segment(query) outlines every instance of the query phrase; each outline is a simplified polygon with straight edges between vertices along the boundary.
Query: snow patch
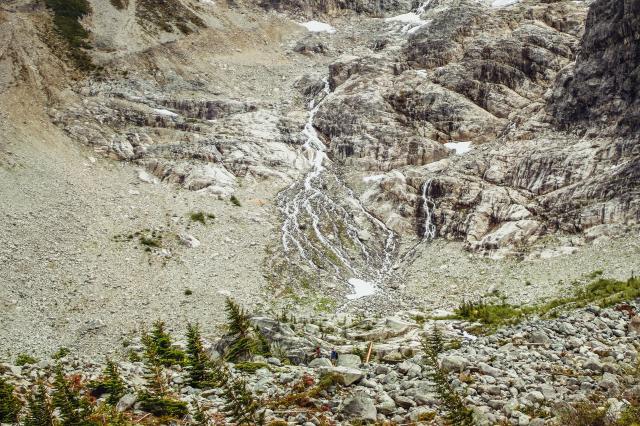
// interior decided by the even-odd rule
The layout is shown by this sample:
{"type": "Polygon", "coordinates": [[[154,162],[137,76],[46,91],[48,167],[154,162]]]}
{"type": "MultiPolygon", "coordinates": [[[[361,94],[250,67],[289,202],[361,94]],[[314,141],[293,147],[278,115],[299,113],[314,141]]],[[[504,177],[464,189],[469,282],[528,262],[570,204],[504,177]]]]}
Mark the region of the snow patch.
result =
{"type": "Polygon", "coordinates": [[[495,8],[499,8],[509,6],[514,4],[519,3],[519,0],[495,0],[491,3],[491,7],[495,8]]]}
{"type": "Polygon", "coordinates": [[[164,109],[153,109],[154,113],[160,115],[165,116],[176,117],[179,115],[171,111],[164,109]]]}
{"type": "Polygon", "coordinates": [[[466,153],[472,150],[473,149],[472,142],[448,142],[450,143],[445,143],[444,146],[449,149],[454,150],[457,155],[461,155],[466,153]]]}
{"type": "Polygon", "coordinates": [[[325,32],[331,34],[335,33],[336,29],[332,26],[326,23],[320,22],[314,20],[299,24],[304,27],[311,32],[325,32]]]}
{"type": "Polygon", "coordinates": [[[354,292],[346,296],[347,299],[352,300],[358,299],[363,297],[370,296],[376,293],[376,286],[369,282],[356,278],[352,278],[347,281],[353,288],[354,292]]]}
{"type": "Polygon", "coordinates": [[[426,22],[421,19],[419,14],[415,12],[407,13],[388,18],[386,18],[386,21],[391,22],[414,23],[419,24],[426,22]]]}
{"type": "Polygon", "coordinates": [[[374,182],[378,182],[384,179],[385,175],[384,174],[381,174],[377,175],[367,176],[363,177],[363,182],[368,183],[374,182]]]}

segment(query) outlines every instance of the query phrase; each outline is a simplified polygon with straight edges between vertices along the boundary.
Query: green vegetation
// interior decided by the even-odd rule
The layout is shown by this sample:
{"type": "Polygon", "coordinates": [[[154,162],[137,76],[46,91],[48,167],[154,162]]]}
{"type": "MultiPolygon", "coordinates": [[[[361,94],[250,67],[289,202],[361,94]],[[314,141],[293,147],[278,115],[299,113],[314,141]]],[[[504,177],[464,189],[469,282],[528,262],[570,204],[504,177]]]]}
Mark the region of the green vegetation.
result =
{"type": "Polygon", "coordinates": [[[70,354],[70,350],[68,348],[64,347],[60,347],[53,355],[52,358],[55,360],[59,360],[65,357],[69,354],[70,354]]]}
{"type": "MultiPolygon", "coordinates": [[[[518,307],[507,303],[503,301],[499,303],[488,303],[481,300],[474,302],[463,301],[461,305],[456,309],[454,318],[477,322],[487,325],[490,331],[505,325],[516,324],[528,316],[533,315],[554,315],[558,309],[570,308],[574,309],[591,305],[597,305],[603,308],[608,307],[627,300],[632,300],[640,296],[640,278],[633,277],[625,281],[621,281],[610,279],[600,278],[588,285],[579,289],[571,296],[555,299],[540,305],[518,307]]],[[[601,272],[597,270],[591,277],[599,277],[601,272]]]]}
{"type": "Polygon", "coordinates": [[[15,365],[18,366],[22,366],[31,364],[35,364],[39,361],[35,358],[27,354],[20,354],[16,357],[15,361],[15,365]]]}
{"type": "Polygon", "coordinates": [[[247,387],[246,381],[240,377],[233,377],[225,364],[218,362],[216,366],[217,368],[217,385],[223,389],[222,398],[226,401],[222,411],[228,416],[232,418],[234,424],[239,425],[264,425],[265,409],[260,401],[256,400],[251,392],[247,387]]]}
{"type": "Polygon", "coordinates": [[[324,373],[319,379],[315,387],[313,377],[306,375],[303,376],[300,381],[293,385],[291,393],[270,403],[270,407],[274,408],[295,406],[304,407],[308,405],[310,399],[318,397],[322,392],[327,391],[330,387],[339,385],[340,381],[340,377],[334,373],[324,373]]]}
{"type": "Polygon", "coordinates": [[[125,384],[121,377],[116,363],[109,359],[107,359],[105,369],[103,372],[103,378],[97,382],[93,382],[90,386],[92,389],[92,394],[108,394],[107,403],[112,405],[116,405],[120,399],[125,393],[125,384]]]}
{"type": "Polygon", "coordinates": [[[236,206],[241,207],[241,203],[238,198],[234,195],[231,195],[230,200],[231,203],[236,206]]]}
{"type": "Polygon", "coordinates": [[[184,295],[189,296],[193,294],[193,291],[192,290],[187,288],[187,289],[184,290],[184,295]]]}
{"type": "Polygon", "coordinates": [[[14,387],[4,379],[0,377],[0,423],[15,423],[21,408],[21,404],[14,392],[14,387]]]}
{"type": "Polygon", "coordinates": [[[189,34],[193,32],[194,28],[206,26],[205,22],[197,15],[187,8],[178,0],[165,0],[161,1],[155,0],[138,0],[136,6],[136,16],[140,25],[147,29],[147,31],[156,31],[158,27],[164,31],[169,32],[174,32],[174,27],[184,34],[189,34]]]}
{"type": "Polygon", "coordinates": [[[205,213],[201,211],[197,211],[199,212],[193,212],[189,214],[189,219],[193,222],[198,222],[202,224],[202,225],[206,225],[207,223],[207,219],[215,219],[215,215],[210,213],[205,213]]]}
{"type": "Polygon", "coordinates": [[[240,362],[236,364],[235,365],[235,369],[243,372],[252,374],[256,372],[258,370],[262,368],[268,368],[268,364],[261,362],[255,362],[243,361],[245,362],[240,362]]]}
{"type": "Polygon", "coordinates": [[[182,350],[173,347],[173,342],[170,334],[165,329],[165,323],[162,321],[156,321],[153,325],[152,330],[150,334],[144,333],[142,337],[142,342],[145,347],[145,354],[148,362],[152,364],[157,364],[162,366],[185,365],[186,355],[182,350]]]}
{"type": "Polygon", "coordinates": [[[50,399],[47,395],[47,390],[43,383],[41,383],[29,394],[27,405],[27,413],[25,418],[23,421],[24,426],[54,426],[53,414],[53,410],[50,399]]]}
{"type": "Polygon", "coordinates": [[[425,354],[424,361],[429,370],[429,377],[435,385],[435,390],[440,400],[442,407],[446,413],[445,419],[452,425],[459,426],[473,426],[474,422],[471,410],[465,406],[461,397],[452,386],[449,382],[447,375],[440,367],[438,361],[438,355],[445,350],[445,345],[443,337],[438,327],[434,326],[432,332],[424,338],[422,344],[425,354]]]}
{"type": "Polygon", "coordinates": [[[261,355],[269,355],[270,351],[269,344],[261,333],[250,324],[248,313],[230,298],[227,298],[225,308],[227,315],[227,325],[228,333],[231,339],[231,343],[228,347],[225,353],[225,359],[231,362],[236,362],[240,360],[247,359],[251,356],[256,354],[261,355]]]}
{"type": "Polygon", "coordinates": [[[79,393],[80,384],[77,377],[73,378],[73,382],[65,377],[61,366],[59,364],[55,370],[54,391],[52,395],[54,406],[59,410],[62,426],[91,425],[95,423],[89,421],[89,417],[92,413],[92,407],[88,400],[79,393]]]}
{"type": "Polygon", "coordinates": [[[154,248],[159,248],[162,246],[162,242],[161,237],[157,236],[140,236],[139,240],[141,244],[149,248],[153,247],[154,248]]]}
{"type": "Polygon", "coordinates": [[[631,404],[625,408],[618,419],[608,415],[608,411],[609,405],[600,403],[600,401],[592,401],[588,400],[569,405],[560,412],[560,424],[564,426],[636,426],[640,425],[640,406],[639,401],[631,401],[631,404]]]}
{"type": "Polygon", "coordinates": [[[116,9],[121,10],[125,9],[128,5],[128,0],[110,0],[111,3],[116,9]]]}
{"type": "Polygon", "coordinates": [[[210,360],[205,350],[200,331],[199,326],[195,324],[187,324],[187,354],[189,378],[190,385],[195,388],[201,388],[211,384],[213,377],[210,367],[210,360]]]}
{"type": "Polygon", "coordinates": [[[64,39],[68,46],[69,50],[69,55],[76,67],[83,71],[89,71],[95,68],[89,56],[81,49],[90,49],[91,47],[88,41],[89,34],[80,23],[81,19],[92,12],[91,7],[88,0],[45,0],[45,4],[54,14],[53,22],[55,31],[64,39]]]}
{"type": "Polygon", "coordinates": [[[180,418],[186,416],[188,413],[187,403],[164,396],[156,396],[146,393],[142,393],[139,395],[140,407],[141,409],[154,415],[154,416],[161,417],[180,418]]]}

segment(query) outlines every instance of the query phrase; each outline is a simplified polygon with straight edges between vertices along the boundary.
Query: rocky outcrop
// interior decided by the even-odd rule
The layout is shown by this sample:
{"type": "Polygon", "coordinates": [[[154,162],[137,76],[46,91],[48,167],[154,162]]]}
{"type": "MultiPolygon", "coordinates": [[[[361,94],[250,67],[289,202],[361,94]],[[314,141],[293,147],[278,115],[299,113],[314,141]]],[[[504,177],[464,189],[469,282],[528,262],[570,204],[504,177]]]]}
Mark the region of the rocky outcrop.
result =
{"type": "Polygon", "coordinates": [[[441,8],[439,3],[429,4],[420,18],[425,22],[411,30],[398,58],[391,60],[378,57],[344,58],[331,66],[335,95],[318,114],[316,124],[330,140],[333,158],[368,171],[396,169],[372,180],[364,194],[367,205],[397,231],[424,235],[427,216],[435,225],[439,237],[466,240],[468,248],[492,252],[498,249],[515,252],[537,240],[540,236],[556,232],[581,233],[593,226],[638,223],[638,151],[632,137],[614,139],[610,132],[591,131],[590,140],[581,140],[572,133],[557,132],[557,127],[591,129],[594,115],[618,128],[621,137],[632,127],[614,124],[627,122],[637,100],[634,75],[636,52],[628,46],[637,36],[633,3],[605,6],[605,2],[593,4],[584,37],[580,43],[585,8],[577,3],[523,4],[508,8],[487,10],[484,5],[454,1],[441,8]],[[470,142],[471,151],[462,155],[426,155],[410,148],[419,134],[422,146],[454,142],[470,142]],[[584,104],[587,94],[594,107],[581,119],[572,105],[584,104]],[[412,160],[402,164],[400,152],[409,152],[412,160]],[[425,211],[425,196],[434,204],[434,211],[425,211]],[[590,85],[603,85],[603,90],[586,89],[590,85]],[[616,34],[605,37],[608,29],[616,34]],[[336,126],[337,116],[344,119],[336,126]],[[428,181],[428,190],[421,194],[428,181]]]}
{"type": "Polygon", "coordinates": [[[591,5],[586,24],[586,29],[575,65],[565,70],[559,78],[550,103],[549,108],[556,124],[561,128],[582,131],[588,128],[607,128],[609,133],[631,137],[640,131],[640,77],[638,71],[640,64],[640,52],[637,47],[640,40],[640,2],[636,0],[598,0],[591,5]]]}
{"type": "Polygon", "coordinates": [[[345,11],[353,11],[357,13],[364,13],[372,15],[380,15],[389,12],[393,12],[406,11],[410,10],[413,4],[413,0],[382,0],[378,1],[370,0],[261,0],[259,4],[266,9],[272,9],[280,11],[287,11],[308,16],[313,16],[319,13],[324,14],[335,15],[345,11]]]}

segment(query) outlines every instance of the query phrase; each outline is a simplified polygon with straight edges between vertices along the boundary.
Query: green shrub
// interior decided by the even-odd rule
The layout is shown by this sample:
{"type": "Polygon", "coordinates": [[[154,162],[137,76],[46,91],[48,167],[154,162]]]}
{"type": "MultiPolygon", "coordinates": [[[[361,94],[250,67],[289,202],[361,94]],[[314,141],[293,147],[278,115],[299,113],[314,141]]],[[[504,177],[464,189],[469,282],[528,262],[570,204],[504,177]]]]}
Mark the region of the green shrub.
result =
{"type": "Polygon", "coordinates": [[[60,347],[53,355],[52,358],[55,360],[59,360],[65,357],[69,354],[70,354],[70,350],[68,348],[64,347],[60,347]]]}
{"type": "Polygon", "coordinates": [[[141,236],[139,240],[141,244],[145,246],[150,248],[151,247],[158,248],[162,246],[162,242],[160,238],[158,237],[141,236]]]}
{"type": "Polygon", "coordinates": [[[53,400],[53,404],[59,411],[63,426],[72,426],[79,425],[88,426],[96,423],[89,422],[89,417],[92,412],[92,408],[88,400],[81,395],[77,385],[72,383],[65,377],[62,367],[58,365],[55,371],[54,391],[52,395],[53,400]]]}
{"type": "Polygon", "coordinates": [[[189,413],[187,403],[182,401],[177,400],[166,397],[153,396],[145,392],[139,394],[140,409],[159,417],[163,417],[180,418],[185,416],[189,413]]]}
{"type": "Polygon", "coordinates": [[[119,370],[115,362],[109,359],[107,359],[102,379],[91,384],[92,393],[104,394],[104,393],[108,394],[107,403],[111,405],[116,405],[120,399],[125,393],[125,384],[121,377],[119,370]]]}
{"type": "MultiPolygon", "coordinates": [[[[578,289],[571,296],[555,299],[543,304],[523,307],[518,307],[502,302],[498,304],[488,303],[481,300],[473,302],[464,301],[455,311],[454,318],[480,322],[488,326],[490,331],[500,326],[518,323],[523,319],[532,314],[554,316],[560,308],[578,308],[594,304],[604,308],[640,297],[640,278],[633,277],[625,281],[600,278],[588,285],[578,289]]],[[[599,272],[593,276],[599,276],[599,272]]]]}
{"type": "Polygon", "coordinates": [[[590,401],[581,402],[575,403],[561,410],[559,417],[561,426],[609,426],[610,424],[607,420],[607,407],[590,401]]]}
{"type": "Polygon", "coordinates": [[[39,361],[35,358],[27,354],[20,354],[16,357],[15,364],[15,365],[20,366],[28,365],[37,363],[39,361]]]}
{"type": "Polygon", "coordinates": [[[219,361],[215,363],[216,375],[216,383],[222,390],[222,397],[225,403],[222,411],[233,420],[234,424],[239,425],[264,425],[265,409],[264,404],[257,400],[248,388],[245,380],[240,377],[233,377],[224,362],[219,361]]]}
{"type": "Polygon", "coordinates": [[[234,195],[231,195],[230,200],[231,203],[236,206],[241,207],[241,203],[238,198],[234,195]]]}
{"type": "Polygon", "coordinates": [[[270,355],[270,346],[260,331],[254,328],[250,323],[248,313],[234,301],[227,297],[225,309],[227,314],[227,323],[228,335],[232,339],[224,355],[227,361],[234,362],[250,358],[251,355],[270,355]]]}
{"type": "Polygon", "coordinates": [[[474,302],[463,301],[461,305],[454,311],[458,318],[470,321],[478,321],[490,325],[497,325],[509,322],[514,322],[523,314],[521,310],[511,305],[505,303],[497,304],[488,304],[481,300],[474,302]]]}
{"type": "Polygon", "coordinates": [[[199,212],[194,212],[190,213],[189,217],[192,222],[198,222],[202,224],[202,225],[206,225],[207,223],[207,219],[215,219],[215,215],[211,213],[205,213],[201,211],[197,211],[199,212]]]}
{"type": "Polygon", "coordinates": [[[268,364],[261,362],[255,362],[243,361],[245,362],[240,362],[236,364],[235,365],[235,369],[243,372],[252,374],[256,372],[258,370],[262,368],[268,368],[268,364]]]}

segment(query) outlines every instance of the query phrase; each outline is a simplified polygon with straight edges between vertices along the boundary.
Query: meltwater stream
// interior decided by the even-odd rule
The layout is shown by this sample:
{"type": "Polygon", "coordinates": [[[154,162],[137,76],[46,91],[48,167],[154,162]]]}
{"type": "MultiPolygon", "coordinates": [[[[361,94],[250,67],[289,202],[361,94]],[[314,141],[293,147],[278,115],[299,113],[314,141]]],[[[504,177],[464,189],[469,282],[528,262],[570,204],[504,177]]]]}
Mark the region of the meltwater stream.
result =
{"type": "Polygon", "coordinates": [[[323,101],[330,95],[329,83],[325,78],[323,91],[310,102],[308,119],[303,130],[305,142],[301,148],[312,166],[302,180],[295,182],[279,194],[278,207],[283,215],[282,234],[282,243],[285,254],[289,258],[296,254],[313,269],[328,272],[338,281],[349,283],[354,292],[346,297],[351,300],[373,295],[391,272],[396,251],[395,234],[382,222],[366,211],[359,199],[341,179],[327,155],[327,149],[313,125],[314,118],[323,101]]]}

